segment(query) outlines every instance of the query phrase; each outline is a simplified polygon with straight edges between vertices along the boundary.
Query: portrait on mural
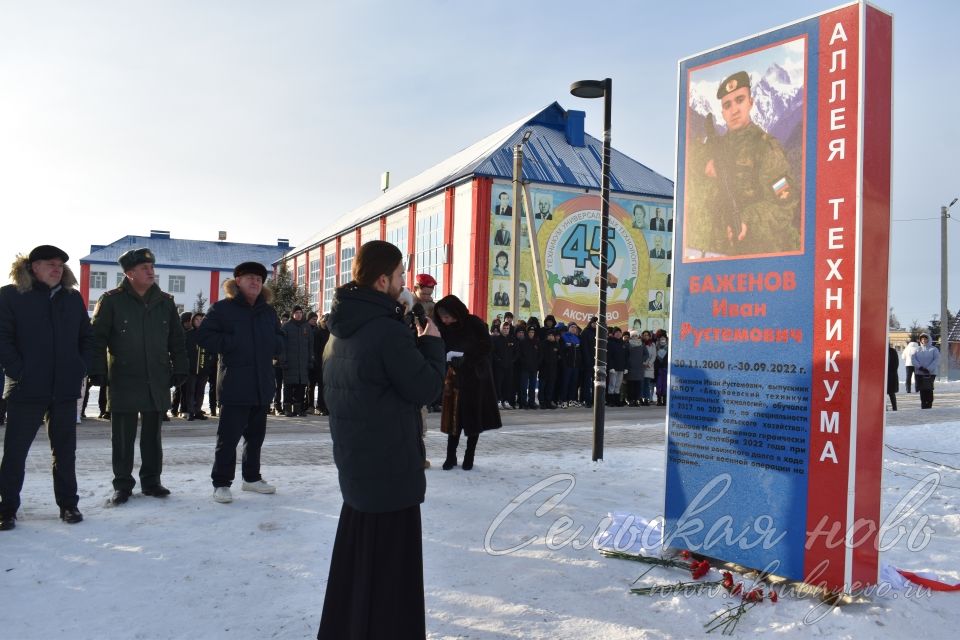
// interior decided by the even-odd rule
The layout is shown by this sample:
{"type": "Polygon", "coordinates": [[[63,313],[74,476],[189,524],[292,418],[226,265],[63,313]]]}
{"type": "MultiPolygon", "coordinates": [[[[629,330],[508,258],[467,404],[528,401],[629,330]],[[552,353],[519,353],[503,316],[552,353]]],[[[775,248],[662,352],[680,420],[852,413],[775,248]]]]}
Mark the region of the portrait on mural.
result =
{"type": "MultiPolygon", "coordinates": [[[[686,135],[683,252],[683,260],[717,259],[802,253],[803,146],[805,90],[805,40],[800,38],[691,69],[687,75],[686,135]]],[[[650,228],[662,229],[656,217],[650,221],[650,228]]]]}
{"type": "Polygon", "coordinates": [[[513,211],[511,203],[511,195],[505,190],[497,193],[497,201],[493,208],[493,214],[499,216],[504,216],[508,217],[512,216],[513,211]]]}
{"type": "Polygon", "coordinates": [[[537,209],[535,213],[535,219],[544,221],[548,220],[552,220],[552,207],[553,209],[552,197],[546,194],[537,196],[537,209]]]}
{"type": "Polygon", "coordinates": [[[506,223],[500,222],[494,235],[493,244],[499,246],[509,246],[511,243],[511,232],[506,227],[506,223]]]}

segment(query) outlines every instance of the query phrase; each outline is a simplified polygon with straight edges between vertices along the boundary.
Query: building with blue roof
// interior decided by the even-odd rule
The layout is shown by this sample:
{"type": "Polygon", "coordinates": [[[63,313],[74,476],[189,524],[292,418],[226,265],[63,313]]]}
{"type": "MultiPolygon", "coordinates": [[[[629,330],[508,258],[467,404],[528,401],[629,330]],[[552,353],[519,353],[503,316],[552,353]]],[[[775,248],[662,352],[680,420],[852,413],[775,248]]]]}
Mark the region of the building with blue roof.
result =
{"type": "MultiPolygon", "coordinates": [[[[359,246],[373,239],[387,240],[399,247],[406,257],[409,287],[417,273],[430,273],[437,281],[434,299],[453,292],[466,302],[471,311],[487,319],[511,309],[522,316],[552,314],[566,322],[587,320],[596,311],[599,246],[599,221],[602,142],[584,132],[584,112],[564,110],[556,101],[490,135],[336,220],[283,257],[298,284],[310,292],[314,307],[329,312],[335,288],[350,280],[353,258],[359,246]],[[520,207],[513,200],[514,148],[522,144],[520,207]]],[[[669,299],[674,182],[613,148],[611,155],[611,247],[608,259],[612,285],[608,295],[609,321],[630,328],[665,328],[668,311],[660,301],[669,299]]]]}
{"type": "Polygon", "coordinates": [[[98,299],[104,292],[118,286],[125,276],[118,263],[119,256],[132,249],[149,248],[156,257],[156,281],[162,290],[174,296],[180,311],[193,309],[199,293],[210,305],[219,299],[223,281],[231,277],[235,266],[246,261],[257,261],[269,267],[280,259],[290,248],[288,239],[281,239],[274,245],[227,242],[225,233],[221,232],[222,240],[212,241],[172,238],[169,231],[151,230],[149,236],[127,235],[107,245],[92,245],[89,254],[81,259],[80,289],[88,308],[92,312],[98,299]]]}

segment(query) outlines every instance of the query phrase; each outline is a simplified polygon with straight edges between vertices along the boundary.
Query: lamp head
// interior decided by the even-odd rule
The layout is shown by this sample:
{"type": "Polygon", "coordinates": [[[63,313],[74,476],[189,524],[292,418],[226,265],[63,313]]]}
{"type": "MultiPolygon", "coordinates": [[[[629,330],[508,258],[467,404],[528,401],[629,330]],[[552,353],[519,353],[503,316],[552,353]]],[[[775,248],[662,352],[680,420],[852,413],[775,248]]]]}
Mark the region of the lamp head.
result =
{"type": "Polygon", "coordinates": [[[603,97],[605,93],[605,81],[599,80],[581,80],[571,84],[570,91],[572,95],[576,97],[590,99],[603,97]]]}

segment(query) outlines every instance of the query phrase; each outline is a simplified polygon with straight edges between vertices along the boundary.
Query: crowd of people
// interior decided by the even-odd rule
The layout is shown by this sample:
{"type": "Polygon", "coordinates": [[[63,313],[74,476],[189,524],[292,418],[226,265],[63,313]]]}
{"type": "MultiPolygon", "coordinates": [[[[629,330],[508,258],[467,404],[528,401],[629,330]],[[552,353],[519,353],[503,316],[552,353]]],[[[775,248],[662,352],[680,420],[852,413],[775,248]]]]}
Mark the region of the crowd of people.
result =
{"type": "MultiPolygon", "coordinates": [[[[564,324],[551,315],[545,316],[542,326],[536,315],[517,320],[509,312],[492,320],[489,328],[492,344],[493,369],[499,409],[565,409],[577,407],[591,407],[594,399],[595,353],[598,318],[592,316],[582,331],[577,323],[564,324]]],[[[607,329],[606,374],[606,401],[608,406],[663,406],[666,402],[668,351],[667,331],[630,331],[613,325],[607,329]]]]}
{"type": "MultiPolygon", "coordinates": [[[[214,502],[231,503],[238,445],[242,439],[242,490],[266,495],[277,490],[261,476],[260,456],[269,412],[283,416],[328,415],[343,504],[335,539],[318,639],[369,635],[386,638],[399,627],[418,637],[425,635],[420,507],[426,490],[425,414],[431,409],[441,411],[441,430],[448,435],[444,470],[473,468],[481,433],[502,427],[501,410],[588,407],[593,403],[597,319],[591,318],[584,329],[549,316],[515,319],[509,312],[487,324],[453,294],[433,302],[434,279],[428,274],[417,275],[413,292],[407,291],[401,252],[389,242],[373,241],[362,246],[353,263],[353,281],[336,289],[331,313],[322,317],[296,306],[287,317],[277,317],[264,264],[241,262],[224,285],[224,296],[205,313],[179,314],[173,298],[155,284],[154,255],[147,249],[130,250],[118,259],[126,277],[118,287],[102,295],[90,319],[63,250],[42,244],[13,264],[13,284],[0,288],[0,362],[5,382],[0,418],[7,420],[0,474],[0,530],[15,529],[29,448],[44,421],[53,456],[53,489],[63,522],[81,523],[75,466],[77,404],[91,385],[101,389],[101,416],[111,421],[113,492],[107,506],[124,505],[138,482],[132,475],[138,428],[141,459],[139,482],[143,495],[164,498],[172,493],[161,482],[163,457],[161,427],[170,410],[187,420],[207,420],[202,397],[208,385],[210,414],[219,417],[211,476],[214,502]],[[466,433],[466,449],[459,457],[461,435],[466,433]]],[[[606,346],[607,402],[612,406],[666,405],[668,340],[666,332],[628,331],[610,326],[606,346]]],[[[931,407],[939,354],[925,333],[907,352],[907,392],[915,375],[923,409],[931,407]]],[[[895,382],[896,358],[892,348],[889,365],[895,382]]]]}

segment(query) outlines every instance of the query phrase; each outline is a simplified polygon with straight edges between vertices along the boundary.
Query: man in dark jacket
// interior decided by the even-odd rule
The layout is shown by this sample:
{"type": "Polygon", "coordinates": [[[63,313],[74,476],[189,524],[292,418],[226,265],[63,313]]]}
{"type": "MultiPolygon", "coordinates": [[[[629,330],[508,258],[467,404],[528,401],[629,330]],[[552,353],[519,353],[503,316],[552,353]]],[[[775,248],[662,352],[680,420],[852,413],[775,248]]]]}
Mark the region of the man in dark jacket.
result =
{"type": "Polygon", "coordinates": [[[218,400],[221,405],[214,462],[211,474],[214,488],[214,500],[221,503],[232,502],[231,486],[235,477],[237,444],[242,436],[244,440],[242,463],[242,490],[265,494],[275,493],[275,487],[265,482],[260,475],[260,454],[266,431],[266,418],[274,391],[273,359],[282,356],[283,336],[275,310],[269,303],[273,293],[262,285],[268,273],[263,265],[255,262],[245,262],[235,267],[233,279],[223,282],[225,298],[215,303],[197,330],[197,343],[205,349],[220,355],[218,400]]]}
{"type": "Polygon", "coordinates": [[[155,281],[155,256],[148,248],[127,251],[118,260],[126,276],[119,287],[106,292],[97,303],[92,320],[94,339],[90,376],[97,387],[108,381],[112,431],[113,495],[109,502],[114,506],[127,502],[136,483],[132,476],[139,414],[142,426],[140,442],[141,466],[139,473],[143,495],[164,498],[171,492],[161,484],[162,461],[161,418],[171,406],[170,388],[180,386],[186,379],[188,367],[183,330],[173,296],[161,291],[155,281]]]}
{"type": "Polygon", "coordinates": [[[65,263],[68,259],[67,254],[55,246],[45,245],[35,248],[26,258],[19,256],[10,271],[16,283],[0,288],[0,365],[5,374],[4,398],[8,401],[8,424],[5,431],[3,459],[0,465],[0,530],[14,529],[24,478],[27,453],[45,416],[53,458],[54,491],[61,519],[70,524],[83,520],[79,511],[75,467],[76,431],[76,404],[82,393],[82,384],[90,359],[91,329],[83,299],[75,289],[76,279],[65,263]]]}
{"type": "Polygon", "coordinates": [[[444,373],[444,349],[436,326],[429,321],[418,329],[418,338],[401,322],[401,306],[397,300],[405,280],[401,252],[389,242],[372,241],[362,245],[353,263],[353,282],[337,289],[328,322],[331,337],[324,355],[324,396],[330,412],[330,429],[341,491],[344,499],[335,540],[318,638],[375,637],[425,638],[425,622],[420,507],[425,495],[424,453],[419,420],[420,407],[433,401],[441,392],[444,373]]]}
{"type": "Polygon", "coordinates": [[[313,366],[314,348],[314,328],[305,320],[303,308],[295,305],[290,321],[281,326],[285,340],[284,355],[280,361],[284,379],[284,408],[286,417],[305,416],[306,388],[310,381],[310,370],[313,366]]]}

